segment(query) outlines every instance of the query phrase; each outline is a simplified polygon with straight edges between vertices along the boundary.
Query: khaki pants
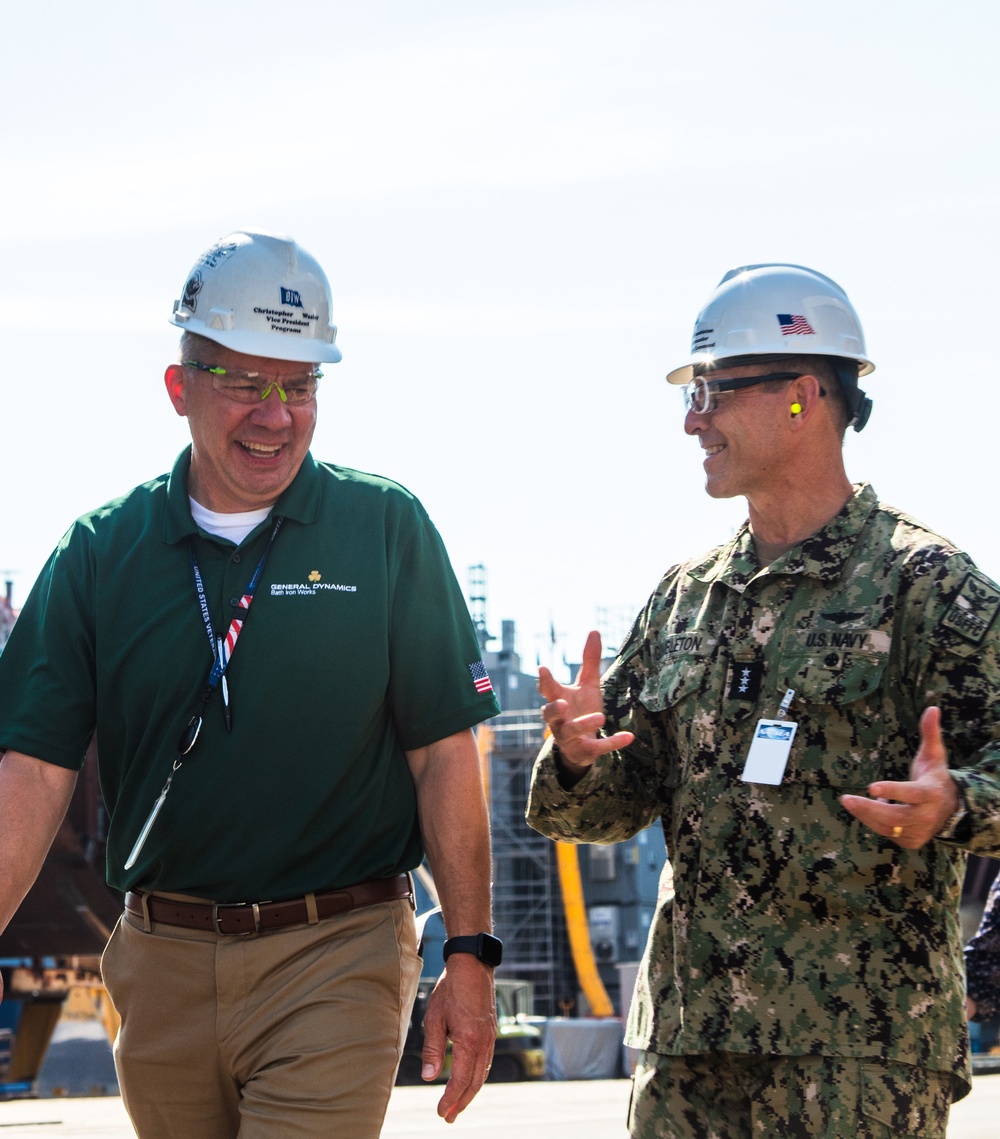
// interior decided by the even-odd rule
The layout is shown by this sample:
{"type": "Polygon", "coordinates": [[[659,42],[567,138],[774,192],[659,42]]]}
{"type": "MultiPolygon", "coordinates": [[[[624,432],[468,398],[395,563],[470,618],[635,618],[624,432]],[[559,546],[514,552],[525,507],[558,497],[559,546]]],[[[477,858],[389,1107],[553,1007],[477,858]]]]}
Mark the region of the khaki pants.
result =
{"type": "Polygon", "coordinates": [[[405,899],[363,907],[318,923],[237,938],[153,923],[147,932],[141,920],[125,914],[116,927],[101,962],[105,983],[122,1021],[114,1056],[124,1103],[140,1139],[310,1139],[335,1135],[359,1139],[378,1139],[399,1060],[420,973],[411,906],[405,899]]]}
{"type": "Polygon", "coordinates": [[[889,1061],[816,1056],[800,1057],[766,1057],[723,1053],[678,1057],[645,1053],[635,1071],[628,1123],[631,1139],[944,1139],[951,1098],[950,1075],[889,1061]]]}

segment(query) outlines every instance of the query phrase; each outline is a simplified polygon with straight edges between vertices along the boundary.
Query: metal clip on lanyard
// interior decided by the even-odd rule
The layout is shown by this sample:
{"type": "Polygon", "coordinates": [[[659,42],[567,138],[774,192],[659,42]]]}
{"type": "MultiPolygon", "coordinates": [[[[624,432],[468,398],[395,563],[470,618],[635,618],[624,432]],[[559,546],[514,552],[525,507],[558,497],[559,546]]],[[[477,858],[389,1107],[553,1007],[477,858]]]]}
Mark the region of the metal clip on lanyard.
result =
{"type": "Polygon", "coordinates": [[[224,674],[235,650],[236,643],[247,619],[255,591],[271,548],[285,518],[279,515],[276,520],[267,545],[249,583],[234,609],[229,628],[224,639],[214,634],[203,581],[195,552],[195,538],[191,539],[191,561],[195,587],[213,658],[212,666],[201,696],[201,706],[188,721],[178,741],[178,755],[173,762],[172,769],[160,794],[154,804],[124,865],[129,870],[135,863],[171,788],[174,776],[197,742],[203,724],[203,713],[216,687],[221,683],[224,719],[227,731],[231,731],[232,723],[228,687],[224,674]]]}

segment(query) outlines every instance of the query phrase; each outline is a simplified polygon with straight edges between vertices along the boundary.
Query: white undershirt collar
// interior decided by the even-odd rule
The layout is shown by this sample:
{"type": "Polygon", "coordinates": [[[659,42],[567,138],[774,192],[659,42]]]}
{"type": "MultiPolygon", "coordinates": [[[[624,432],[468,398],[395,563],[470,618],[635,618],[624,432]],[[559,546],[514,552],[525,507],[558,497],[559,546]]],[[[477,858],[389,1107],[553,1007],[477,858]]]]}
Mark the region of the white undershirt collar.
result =
{"type": "Polygon", "coordinates": [[[232,541],[237,545],[252,531],[269,516],[272,507],[268,506],[252,511],[228,513],[220,513],[208,509],[189,496],[189,502],[193,520],[202,529],[216,536],[232,541]]]}

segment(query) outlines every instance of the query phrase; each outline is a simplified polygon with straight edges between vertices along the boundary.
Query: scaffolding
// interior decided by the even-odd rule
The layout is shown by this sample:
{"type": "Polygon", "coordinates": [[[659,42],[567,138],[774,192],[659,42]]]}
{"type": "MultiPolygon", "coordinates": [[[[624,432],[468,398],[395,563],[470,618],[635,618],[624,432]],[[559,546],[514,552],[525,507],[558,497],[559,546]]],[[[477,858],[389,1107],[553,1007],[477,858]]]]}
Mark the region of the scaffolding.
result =
{"type": "Polygon", "coordinates": [[[576,1000],[577,984],[567,937],[559,886],[554,843],[529,828],[524,817],[533,761],[544,739],[538,711],[504,711],[490,721],[492,736],[489,783],[494,865],[494,925],[504,944],[504,960],[497,976],[530,983],[534,997],[534,1014],[548,1016],[566,1015],[576,1000]]]}
{"type": "Polygon", "coordinates": [[[468,591],[467,600],[481,651],[485,651],[489,642],[495,639],[488,631],[486,612],[487,599],[486,568],[482,563],[468,567],[468,591]]]}

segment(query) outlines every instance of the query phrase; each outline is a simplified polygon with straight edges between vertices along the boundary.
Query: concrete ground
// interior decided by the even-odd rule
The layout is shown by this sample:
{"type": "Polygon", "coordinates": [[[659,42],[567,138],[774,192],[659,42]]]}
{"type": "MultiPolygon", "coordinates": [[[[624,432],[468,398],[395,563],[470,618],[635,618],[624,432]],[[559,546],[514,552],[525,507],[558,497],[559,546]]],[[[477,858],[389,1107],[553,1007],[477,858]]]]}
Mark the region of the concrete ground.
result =
{"type": "MultiPolygon", "coordinates": [[[[629,1090],[628,1080],[524,1083],[487,1086],[452,1129],[435,1116],[435,1105],[441,1090],[429,1087],[398,1087],[393,1097],[382,1135],[388,1139],[451,1135],[461,1139],[627,1139],[624,1122],[629,1090]]],[[[109,1096],[98,1098],[56,1098],[0,1103],[0,1129],[5,1139],[23,1136],[38,1139],[130,1139],[134,1135],[119,1097],[109,1096]]],[[[947,1139],[997,1139],[1000,1129],[1000,1073],[976,1077],[973,1093],[953,1108],[947,1139]]]]}
{"type": "MultiPolygon", "coordinates": [[[[625,1124],[630,1085],[627,1079],[501,1084],[486,1086],[453,1128],[441,1122],[434,1110],[442,1089],[435,1087],[402,1087],[395,1089],[382,1134],[386,1139],[419,1139],[423,1136],[455,1136],[461,1139],[628,1139],[625,1124]]],[[[100,1025],[93,1021],[64,1018],[57,1027],[36,1086],[40,1099],[0,1102],[0,1139],[31,1136],[35,1139],[135,1139],[118,1091],[109,1045],[100,1025]]],[[[1000,1070],[976,1076],[972,1094],[953,1108],[947,1139],[997,1139],[1000,1134],[1000,1070]]]]}

